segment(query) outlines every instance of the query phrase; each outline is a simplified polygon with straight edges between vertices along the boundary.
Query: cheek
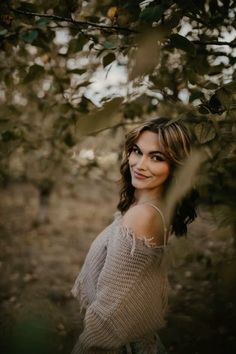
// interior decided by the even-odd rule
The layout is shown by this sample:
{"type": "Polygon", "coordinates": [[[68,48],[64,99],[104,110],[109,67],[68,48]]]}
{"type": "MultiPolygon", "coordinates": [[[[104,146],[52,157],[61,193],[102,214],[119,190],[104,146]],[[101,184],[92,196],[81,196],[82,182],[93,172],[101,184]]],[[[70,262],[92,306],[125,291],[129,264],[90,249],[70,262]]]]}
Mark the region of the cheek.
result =
{"type": "Polygon", "coordinates": [[[170,173],[170,167],[168,163],[163,163],[156,168],[157,175],[158,175],[164,179],[167,179],[170,173]]]}
{"type": "Polygon", "coordinates": [[[168,177],[170,173],[170,168],[169,164],[166,163],[164,167],[164,172],[166,175],[168,177]]]}
{"type": "Polygon", "coordinates": [[[132,153],[129,155],[128,162],[131,167],[134,163],[135,165],[136,159],[137,161],[136,155],[135,155],[132,153]]]}

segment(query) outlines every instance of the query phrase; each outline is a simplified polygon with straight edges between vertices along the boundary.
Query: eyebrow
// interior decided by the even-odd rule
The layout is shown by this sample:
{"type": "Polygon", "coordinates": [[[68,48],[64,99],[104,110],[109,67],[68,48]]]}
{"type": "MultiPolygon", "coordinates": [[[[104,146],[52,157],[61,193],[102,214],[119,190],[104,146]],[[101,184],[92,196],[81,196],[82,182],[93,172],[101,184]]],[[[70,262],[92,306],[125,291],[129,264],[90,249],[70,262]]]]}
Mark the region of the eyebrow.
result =
{"type": "MultiPolygon", "coordinates": [[[[166,155],[162,152],[158,150],[154,151],[150,151],[149,153],[150,155],[154,154],[158,154],[156,153],[163,155],[164,156],[166,155]]],[[[141,151],[142,151],[140,147],[136,144],[133,145],[136,147],[141,151]]]]}

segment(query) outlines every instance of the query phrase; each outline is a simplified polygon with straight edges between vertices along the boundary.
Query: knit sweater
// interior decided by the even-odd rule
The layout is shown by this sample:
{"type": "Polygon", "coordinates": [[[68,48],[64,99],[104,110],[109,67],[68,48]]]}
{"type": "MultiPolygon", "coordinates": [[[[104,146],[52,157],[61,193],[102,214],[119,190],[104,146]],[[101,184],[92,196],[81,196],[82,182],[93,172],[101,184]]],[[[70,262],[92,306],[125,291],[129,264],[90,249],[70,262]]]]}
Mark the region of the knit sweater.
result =
{"type": "MultiPolygon", "coordinates": [[[[165,258],[166,245],[162,246],[156,246],[150,243],[146,237],[136,236],[132,230],[123,225],[121,212],[116,212],[113,222],[101,232],[93,242],[87,255],[85,261],[72,289],[72,294],[78,299],[80,307],[80,315],[83,322],[83,329],[71,354],[94,354],[98,353],[109,354],[119,354],[122,348],[129,347],[130,343],[139,342],[143,345],[144,353],[157,353],[150,346],[155,344],[154,338],[157,331],[165,325],[165,316],[167,309],[168,288],[169,288],[165,258]]],[[[163,215],[158,208],[154,206],[159,212],[163,215]]]]}

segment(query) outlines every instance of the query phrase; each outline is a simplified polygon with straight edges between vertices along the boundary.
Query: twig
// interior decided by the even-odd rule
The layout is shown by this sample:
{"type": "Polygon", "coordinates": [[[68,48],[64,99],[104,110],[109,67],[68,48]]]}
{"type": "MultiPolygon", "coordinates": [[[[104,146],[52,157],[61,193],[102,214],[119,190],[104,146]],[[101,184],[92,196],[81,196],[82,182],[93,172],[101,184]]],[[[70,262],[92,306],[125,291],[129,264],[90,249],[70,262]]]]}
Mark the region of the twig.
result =
{"type": "Polygon", "coordinates": [[[114,129],[118,128],[122,126],[135,125],[139,123],[137,122],[120,122],[122,123],[118,123],[112,126],[107,127],[96,130],[90,133],[88,133],[88,136],[93,136],[98,134],[102,132],[110,129],[114,129]]]}
{"type": "Polygon", "coordinates": [[[96,28],[107,30],[115,30],[119,32],[139,33],[138,32],[138,31],[127,28],[126,27],[112,26],[100,24],[88,21],[78,21],[74,20],[71,18],[64,17],[56,15],[43,14],[32,12],[20,10],[12,8],[11,9],[12,11],[16,13],[28,16],[36,16],[42,18],[48,18],[52,20],[59,21],[68,22],[78,26],[90,26],[96,28]]]}
{"type": "Polygon", "coordinates": [[[185,14],[185,16],[199,23],[200,23],[208,28],[209,26],[210,28],[210,23],[207,22],[195,16],[189,14],[185,14]]]}

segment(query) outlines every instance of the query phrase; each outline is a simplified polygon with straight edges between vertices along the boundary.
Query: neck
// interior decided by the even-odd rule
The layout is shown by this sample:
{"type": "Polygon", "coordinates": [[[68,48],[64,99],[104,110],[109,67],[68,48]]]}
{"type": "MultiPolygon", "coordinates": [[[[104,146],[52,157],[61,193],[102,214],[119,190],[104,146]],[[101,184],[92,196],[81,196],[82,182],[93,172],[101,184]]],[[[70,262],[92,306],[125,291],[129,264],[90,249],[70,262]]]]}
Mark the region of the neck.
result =
{"type": "Polygon", "coordinates": [[[135,194],[135,204],[141,204],[151,202],[160,202],[161,200],[161,199],[160,195],[156,193],[154,194],[138,193],[140,191],[136,191],[135,194]]]}

